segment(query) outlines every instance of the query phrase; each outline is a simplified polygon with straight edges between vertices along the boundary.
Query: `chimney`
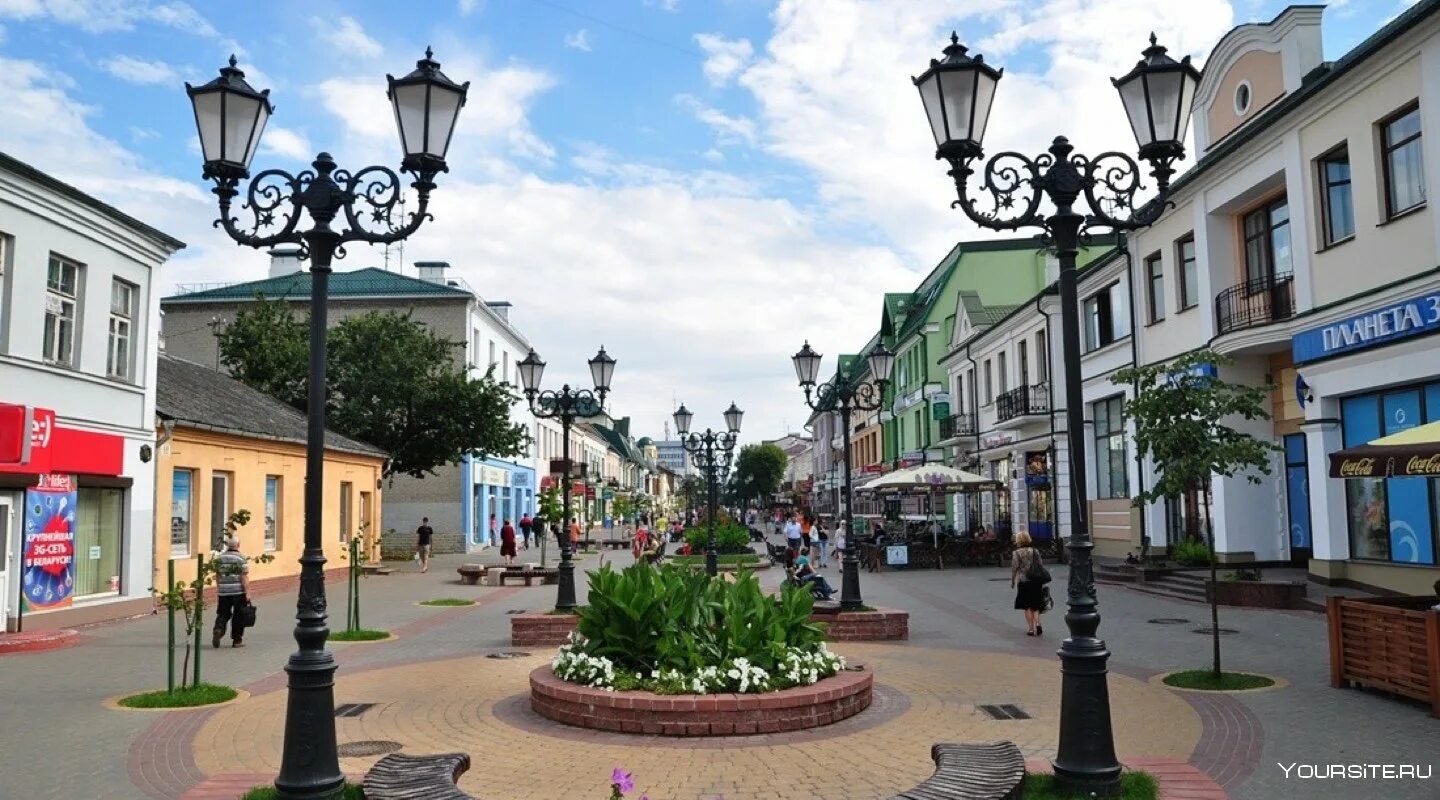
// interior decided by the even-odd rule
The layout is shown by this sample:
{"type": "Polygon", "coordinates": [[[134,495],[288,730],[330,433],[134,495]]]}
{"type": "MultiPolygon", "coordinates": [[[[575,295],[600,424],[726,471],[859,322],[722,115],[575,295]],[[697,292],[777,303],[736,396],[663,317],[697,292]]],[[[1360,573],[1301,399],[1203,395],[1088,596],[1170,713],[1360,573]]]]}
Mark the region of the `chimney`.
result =
{"type": "Polygon", "coordinates": [[[445,285],[445,274],[449,267],[448,262],[438,261],[428,261],[424,262],[416,262],[415,265],[418,271],[418,275],[421,280],[428,281],[445,285]]]}
{"type": "Polygon", "coordinates": [[[512,305],[509,301],[487,301],[486,305],[503,320],[508,321],[508,317],[509,311],[512,305]]]}
{"type": "Polygon", "coordinates": [[[301,251],[299,246],[292,245],[283,245],[268,251],[271,261],[269,271],[269,277],[280,277],[297,273],[302,271],[301,262],[299,256],[301,251]]]}

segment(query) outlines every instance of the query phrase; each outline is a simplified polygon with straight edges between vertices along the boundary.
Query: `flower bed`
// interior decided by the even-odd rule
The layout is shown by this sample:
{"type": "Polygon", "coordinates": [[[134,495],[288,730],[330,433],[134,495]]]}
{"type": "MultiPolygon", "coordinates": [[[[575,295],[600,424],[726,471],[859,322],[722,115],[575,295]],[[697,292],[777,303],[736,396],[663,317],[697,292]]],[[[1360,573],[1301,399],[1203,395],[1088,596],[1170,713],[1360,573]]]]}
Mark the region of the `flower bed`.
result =
{"type": "Polygon", "coordinates": [[[561,647],[551,664],[552,673],[561,680],[607,691],[644,690],[658,694],[762,693],[814,684],[843,670],[845,665],[844,657],[829,651],[822,642],[815,648],[789,647],[776,659],[774,669],[768,670],[741,655],[727,660],[718,665],[688,669],[656,669],[646,673],[617,666],[608,657],[591,655],[586,652],[587,640],[576,632],[569,642],[561,647]]]}

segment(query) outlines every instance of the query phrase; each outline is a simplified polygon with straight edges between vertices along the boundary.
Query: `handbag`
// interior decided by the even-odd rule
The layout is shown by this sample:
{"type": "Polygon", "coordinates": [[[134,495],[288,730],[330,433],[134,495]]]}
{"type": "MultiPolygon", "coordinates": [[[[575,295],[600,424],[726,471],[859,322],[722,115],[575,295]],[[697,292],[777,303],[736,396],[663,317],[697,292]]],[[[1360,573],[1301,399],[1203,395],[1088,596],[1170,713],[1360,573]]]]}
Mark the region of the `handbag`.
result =
{"type": "Polygon", "coordinates": [[[1032,548],[1032,554],[1030,566],[1026,574],[1026,580],[1039,583],[1042,585],[1050,583],[1053,578],[1048,570],[1044,565],[1040,554],[1032,548]]]}
{"type": "Polygon", "coordinates": [[[1043,605],[1041,611],[1044,612],[1048,612],[1054,608],[1054,601],[1048,586],[1042,586],[1043,605]]]}
{"type": "Polygon", "coordinates": [[[257,619],[257,610],[255,605],[247,600],[247,602],[237,610],[236,615],[240,623],[241,627],[246,628],[255,627],[257,619]]]}

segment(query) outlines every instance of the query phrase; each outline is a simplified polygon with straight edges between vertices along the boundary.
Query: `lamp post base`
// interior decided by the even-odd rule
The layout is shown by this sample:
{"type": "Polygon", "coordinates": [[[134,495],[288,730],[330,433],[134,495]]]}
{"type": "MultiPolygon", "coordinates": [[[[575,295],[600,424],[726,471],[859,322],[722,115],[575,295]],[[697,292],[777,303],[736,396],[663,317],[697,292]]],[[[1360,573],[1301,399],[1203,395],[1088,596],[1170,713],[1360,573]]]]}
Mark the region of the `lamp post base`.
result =
{"type": "Polygon", "coordinates": [[[284,755],[280,772],[275,782],[277,797],[283,800],[338,800],[342,795],[345,779],[338,762],[334,715],[334,680],[337,664],[329,649],[302,649],[292,654],[285,668],[289,676],[284,755]]]}
{"type": "Polygon", "coordinates": [[[715,549],[712,547],[706,551],[706,572],[711,577],[715,577],[718,573],[718,556],[715,549]]]}
{"type": "Polygon", "coordinates": [[[556,609],[562,611],[572,611],[577,605],[574,577],[574,564],[570,557],[570,552],[566,549],[562,554],[562,559],[558,567],[558,580],[556,609]]]}
{"type": "Polygon", "coordinates": [[[859,566],[858,560],[848,555],[842,561],[842,581],[840,607],[842,611],[858,611],[864,608],[860,593],[859,566]]]}

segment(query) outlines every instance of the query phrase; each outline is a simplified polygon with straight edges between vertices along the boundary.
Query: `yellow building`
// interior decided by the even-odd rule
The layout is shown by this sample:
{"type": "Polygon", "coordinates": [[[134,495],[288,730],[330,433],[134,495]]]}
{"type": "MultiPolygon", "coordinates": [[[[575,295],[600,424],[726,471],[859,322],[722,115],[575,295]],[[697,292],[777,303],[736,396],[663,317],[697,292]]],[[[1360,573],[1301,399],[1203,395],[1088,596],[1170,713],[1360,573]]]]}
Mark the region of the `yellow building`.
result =
{"type": "MultiPolygon", "coordinates": [[[[263,591],[269,583],[295,583],[303,550],[306,416],[282,402],[210,368],[161,354],[158,365],[156,406],[159,449],[156,467],[155,587],[166,585],[166,561],[174,560],[177,581],[193,580],[197,555],[220,549],[226,521],[235,510],[249,510],[250,522],[238,530],[242,553],[248,556],[273,555],[275,560],[251,566],[252,591],[263,591]]],[[[371,559],[378,559],[381,484],[386,454],[375,447],[327,431],[322,529],[327,571],[344,569],[350,538],[360,534],[371,559]]]]}

